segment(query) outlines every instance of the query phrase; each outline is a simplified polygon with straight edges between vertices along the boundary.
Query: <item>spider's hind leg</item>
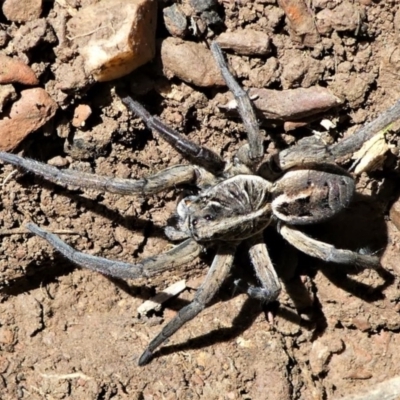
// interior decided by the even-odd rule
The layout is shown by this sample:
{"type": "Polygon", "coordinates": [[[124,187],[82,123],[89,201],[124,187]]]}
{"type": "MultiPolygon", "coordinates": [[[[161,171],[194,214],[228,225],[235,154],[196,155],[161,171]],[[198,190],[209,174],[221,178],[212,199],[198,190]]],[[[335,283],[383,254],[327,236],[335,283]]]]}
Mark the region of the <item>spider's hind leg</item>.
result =
{"type": "Polygon", "coordinates": [[[345,264],[352,265],[363,268],[376,269],[381,269],[379,257],[371,255],[363,254],[349,250],[336,248],[332,245],[314,239],[297,229],[280,223],[278,230],[283,237],[292,245],[299,250],[308,255],[318,258],[327,262],[332,262],[340,264],[345,264]]]}
{"type": "Polygon", "coordinates": [[[145,351],[141,356],[139,360],[139,365],[145,365],[151,360],[154,350],[181,328],[184,324],[192,319],[201,312],[212,299],[217,292],[227,276],[232,266],[235,250],[235,246],[227,244],[222,244],[218,247],[217,253],[211,266],[203,283],[196,293],[192,302],[180,310],[178,314],[169,322],[165,325],[161,332],[152,340],[145,351]]]}
{"type": "Polygon", "coordinates": [[[169,251],[143,260],[135,264],[115,260],[111,260],[83,253],[76,250],[63,241],[58,236],[38,227],[38,226],[29,222],[26,226],[28,230],[44,239],[69,260],[81,267],[90,269],[104,274],[123,279],[133,279],[141,277],[148,277],[153,276],[162,272],[190,262],[198,256],[202,250],[202,246],[191,239],[188,239],[169,251]]]}
{"type": "Polygon", "coordinates": [[[249,251],[249,255],[258,279],[262,287],[248,286],[246,291],[250,298],[251,297],[257,299],[266,304],[276,300],[281,290],[281,285],[271,260],[262,234],[259,234],[247,240],[248,245],[250,246],[249,251]]]}

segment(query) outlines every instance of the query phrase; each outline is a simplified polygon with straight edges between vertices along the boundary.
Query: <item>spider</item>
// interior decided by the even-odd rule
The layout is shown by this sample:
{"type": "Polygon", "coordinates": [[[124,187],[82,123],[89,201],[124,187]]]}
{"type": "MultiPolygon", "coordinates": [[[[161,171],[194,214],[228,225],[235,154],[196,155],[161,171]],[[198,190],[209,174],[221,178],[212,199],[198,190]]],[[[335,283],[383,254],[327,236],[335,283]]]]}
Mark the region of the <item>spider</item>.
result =
{"type": "Polygon", "coordinates": [[[164,230],[169,239],[180,243],[167,252],[147,258],[135,264],[85,254],[74,249],[57,236],[31,223],[26,225],[28,230],[44,239],[69,260],[79,266],[121,279],[134,279],[140,277],[150,277],[194,260],[206,247],[216,245],[216,254],[203,283],[195,294],[193,301],[181,309],[178,313],[149,344],[139,359],[139,365],[145,365],[152,359],[154,351],[186,323],[198,315],[212,299],[231,270],[236,249],[241,242],[246,242],[251,262],[260,286],[245,285],[245,290],[249,296],[265,303],[274,301],[280,293],[281,285],[270,258],[262,233],[272,222],[286,240],[297,249],[309,255],[326,261],[375,269],[379,267],[379,260],[377,256],[340,249],[310,237],[295,227],[321,222],[331,218],[349,205],[355,190],[354,180],[350,174],[335,163],[353,152],[375,133],[388,125],[399,116],[399,102],[384,114],[347,139],[329,147],[314,137],[308,137],[299,141],[296,145],[280,152],[274,161],[282,173],[274,182],[262,177],[260,165],[264,153],[263,142],[255,113],[248,95],[240,86],[229,71],[223,53],[215,41],[211,46],[212,53],[229,88],[235,97],[248,137],[247,143],[241,147],[230,162],[226,162],[215,152],[194,143],[162,123],[160,119],[151,115],[137,102],[128,96],[123,96],[122,101],[128,109],[141,118],[149,128],[156,132],[188,160],[191,164],[174,166],[146,178],[136,179],[124,179],[101,176],[70,170],[60,170],[56,167],[0,151],[0,159],[60,185],[95,189],[123,195],[149,195],[185,184],[196,185],[198,193],[183,198],[178,204],[170,225],[164,230]]]}

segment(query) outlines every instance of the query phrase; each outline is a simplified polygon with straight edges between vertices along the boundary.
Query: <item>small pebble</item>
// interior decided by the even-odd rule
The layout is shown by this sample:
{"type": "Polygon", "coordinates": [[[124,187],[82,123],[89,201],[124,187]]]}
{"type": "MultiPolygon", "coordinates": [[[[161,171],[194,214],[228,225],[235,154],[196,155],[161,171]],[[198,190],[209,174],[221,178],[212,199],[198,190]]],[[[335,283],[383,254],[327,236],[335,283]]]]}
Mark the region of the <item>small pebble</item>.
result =
{"type": "Polygon", "coordinates": [[[169,7],[164,8],[163,12],[164,22],[167,29],[170,34],[175,37],[184,37],[187,31],[188,26],[187,24],[187,20],[186,16],[179,5],[175,3],[169,7]]]}
{"type": "Polygon", "coordinates": [[[56,104],[43,88],[35,88],[31,89],[22,90],[20,99],[13,104],[10,111],[9,116],[0,120],[0,150],[5,151],[13,150],[28,134],[37,130],[53,117],[57,108],[56,104]]]}
{"type": "Polygon", "coordinates": [[[42,0],[5,0],[2,7],[2,10],[7,20],[15,22],[24,22],[36,19],[40,17],[42,10],[42,0]]]}
{"type": "Polygon", "coordinates": [[[193,84],[201,87],[224,86],[225,82],[222,76],[210,50],[201,44],[170,37],[164,40],[161,47],[161,58],[165,75],[169,78],[176,76],[185,82],[193,84]]]}
{"type": "Polygon", "coordinates": [[[333,9],[329,9],[327,8],[322,10],[316,14],[316,23],[318,30],[321,34],[329,34],[332,30],[341,31],[355,31],[360,25],[363,19],[363,15],[360,10],[356,5],[351,3],[347,1],[345,1],[333,9]]]}
{"type": "Polygon", "coordinates": [[[221,34],[216,40],[222,49],[232,49],[235,53],[243,55],[265,55],[269,53],[270,49],[270,41],[268,35],[262,32],[248,29],[232,32],[226,32],[221,34]]]}
{"type": "Polygon", "coordinates": [[[74,113],[72,124],[75,127],[82,127],[84,126],[86,121],[89,117],[91,115],[92,111],[89,105],[81,104],[75,108],[74,113]]]}
{"type": "Polygon", "coordinates": [[[10,83],[14,83],[16,82],[27,85],[37,85],[39,82],[35,74],[31,68],[23,62],[17,59],[6,56],[7,55],[0,54],[0,84],[10,83]]]}

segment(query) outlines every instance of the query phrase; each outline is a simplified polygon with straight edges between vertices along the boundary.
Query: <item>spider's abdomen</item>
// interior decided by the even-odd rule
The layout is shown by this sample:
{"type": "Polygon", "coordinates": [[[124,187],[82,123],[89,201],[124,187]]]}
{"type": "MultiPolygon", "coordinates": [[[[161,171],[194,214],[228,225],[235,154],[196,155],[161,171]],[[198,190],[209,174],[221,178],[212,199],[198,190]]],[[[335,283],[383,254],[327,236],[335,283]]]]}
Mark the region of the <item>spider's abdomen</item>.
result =
{"type": "Polygon", "coordinates": [[[313,170],[294,170],[288,172],[273,185],[272,191],[273,197],[272,206],[273,214],[281,220],[294,225],[309,224],[323,221],[330,218],[348,206],[351,200],[355,190],[354,180],[350,176],[344,175],[338,169],[338,173],[313,170]]]}
{"type": "Polygon", "coordinates": [[[187,208],[188,226],[192,237],[198,241],[224,240],[228,241],[245,239],[264,229],[269,224],[271,215],[271,196],[270,191],[272,184],[259,176],[247,175],[238,175],[219,183],[205,191],[198,196],[193,196],[185,199],[187,208]]]}

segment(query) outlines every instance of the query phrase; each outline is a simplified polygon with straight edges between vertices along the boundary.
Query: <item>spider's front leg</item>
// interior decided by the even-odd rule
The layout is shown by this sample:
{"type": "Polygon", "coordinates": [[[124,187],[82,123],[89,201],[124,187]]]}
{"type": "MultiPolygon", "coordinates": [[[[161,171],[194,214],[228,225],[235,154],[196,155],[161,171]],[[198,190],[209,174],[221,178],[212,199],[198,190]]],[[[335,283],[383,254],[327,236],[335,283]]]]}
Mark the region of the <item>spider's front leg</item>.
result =
{"type": "Polygon", "coordinates": [[[196,164],[203,166],[204,168],[213,173],[218,173],[222,171],[225,165],[225,163],[219,155],[212,151],[202,146],[198,145],[181,135],[176,131],[164,124],[159,118],[150,115],[150,114],[141,104],[134,100],[129,96],[125,96],[120,98],[127,108],[142,119],[148,128],[157,132],[161,137],[186,158],[188,158],[196,164]]]}
{"type": "Polygon", "coordinates": [[[220,69],[222,75],[228,87],[233,94],[237,103],[238,110],[246,130],[248,137],[248,154],[245,162],[243,159],[242,162],[250,167],[262,160],[264,154],[263,137],[259,130],[259,126],[254,109],[248,94],[236,81],[230,72],[227,65],[220,47],[216,42],[211,43],[211,50],[216,61],[220,69]]]}
{"type": "Polygon", "coordinates": [[[313,136],[301,139],[296,145],[284,150],[280,152],[275,161],[278,167],[283,171],[287,170],[294,167],[305,167],[314,165],[333,164],[344,158],[348,157],[361,148],[364,143],[370,139],[376,134],[389,128],[392,123],[400,119],[400,99],[393,106],[383,112],[374,120],[367,124],[356,132],[348,137],[332,145],[327,145],[321,140],[313,136]]]}
{"type": "Polygon", "coordinates": [[[218,247],[217,253],[211,266],[203,283],[196,293],[192,302],[180,310],[178,314],[169,322],[164,327],[160,333],[151,341],[144,353],[140,356],[139,363],[140,366],[147,364],[152,358],[154,350],[181,328],[184,324],[192,319],[201,312],[212,299],[217,292],[228,275],[233,262],[236,246],[232,244],[225,243],[218,247]]]}

